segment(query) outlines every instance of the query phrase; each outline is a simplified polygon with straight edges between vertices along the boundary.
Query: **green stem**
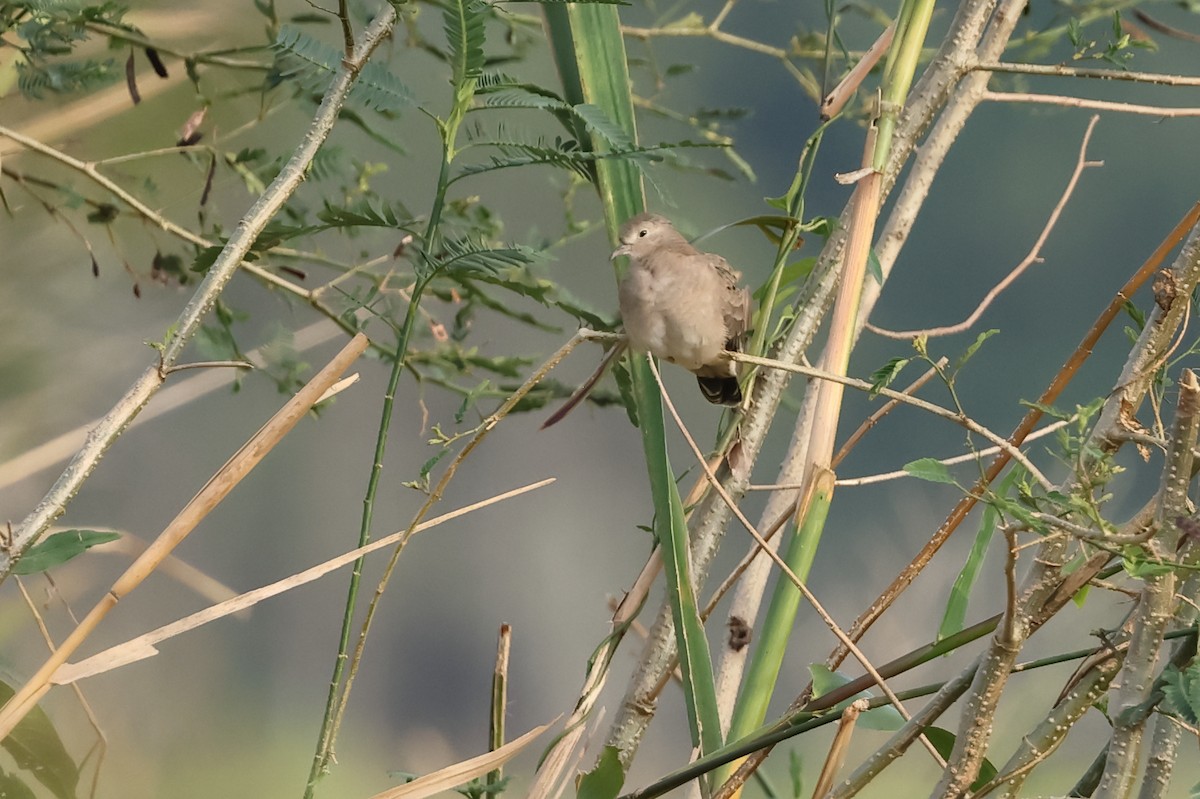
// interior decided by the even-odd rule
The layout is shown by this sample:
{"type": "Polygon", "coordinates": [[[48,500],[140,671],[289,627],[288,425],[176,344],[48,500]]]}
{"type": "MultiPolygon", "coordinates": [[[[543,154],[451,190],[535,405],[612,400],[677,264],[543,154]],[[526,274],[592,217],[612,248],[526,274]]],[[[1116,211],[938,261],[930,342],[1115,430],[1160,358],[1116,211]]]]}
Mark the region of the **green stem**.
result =
{"type": "Polygon", "coordinates": [[[804,196],[824,133],[831,120],[822,124],[806,143],[791,186],[784,197],[787,205],[787,214],[794,222],[781,236],[770,281],[760,305],[748,351],[752,354],[760,356],[765,355],[766,339],[772,329],[771,321],[782,276],[789,256],[796,248],[803,222],[804,196]]]}
{"type": "Polygon", "coordinates": [[[878,138],[873,160],[873,167],[881,172],[885,169],[890,153],[894,131],[902,107],[907,97],[926,38],[934,7],[934,0],[913,0],[904,4],[898,25],[895,42],[887,60],[878,128],[878,138]]]}
{"type": "MultiPolygon", "coordinates": [[[[399,336],[382,408],[379,429],[363,505],[358,547],[369,543],[376,494],[381,476],[396,392],[405,365],[408,348],[417,319],[420,300],[433,275],[433,266],[428,254],[437,235],[447,187],[450,162],[449,144],[444,147],[437,189],[420,256],[425,267],[412,288],[411,297],[399,336]]],[[[348,699],[348,691],[341,690],[347,664],[357,600],[365,558],[358,558],[353,566],[339,640],[339,644],[317,746],[305,791],[305,799],[312,799],[317,781],[328,769],[342,712],[348,699]]],[[[370,623],[368,618],[359,637],[365,637],[370,623]]]]}

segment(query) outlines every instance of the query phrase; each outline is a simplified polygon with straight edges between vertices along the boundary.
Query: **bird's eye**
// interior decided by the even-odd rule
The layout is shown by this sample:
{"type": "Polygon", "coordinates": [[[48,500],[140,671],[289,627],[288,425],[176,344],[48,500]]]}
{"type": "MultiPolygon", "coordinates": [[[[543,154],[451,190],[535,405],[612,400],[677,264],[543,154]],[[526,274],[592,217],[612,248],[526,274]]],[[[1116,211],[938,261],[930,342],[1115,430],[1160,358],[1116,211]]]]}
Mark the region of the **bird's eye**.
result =
{"type": "Polygon", "coordinates": [[[639,237],[644,237],[648,234],[648,230],[646,229],[641,229],[638,234],[639,237]]]}

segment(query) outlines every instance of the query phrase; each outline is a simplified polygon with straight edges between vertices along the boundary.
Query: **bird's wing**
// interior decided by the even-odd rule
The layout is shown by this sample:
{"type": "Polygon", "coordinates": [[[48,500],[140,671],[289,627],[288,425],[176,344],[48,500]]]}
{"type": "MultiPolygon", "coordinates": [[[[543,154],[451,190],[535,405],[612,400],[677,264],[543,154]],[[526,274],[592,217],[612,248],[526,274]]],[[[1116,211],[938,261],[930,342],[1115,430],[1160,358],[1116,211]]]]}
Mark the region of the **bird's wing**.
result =
{"type": "Polygon", "coordinates": [[[741,273],[733,269],[724,258],[714,254],[708,254],[709,263],[721,278],[721,283],[725,293],[725,300],[723,311],[727,337],[726,349],[738,350],[751,320],[750,302],[751,298],[748,289],[738,287],[738,282],[741,277],[741,273]]]}

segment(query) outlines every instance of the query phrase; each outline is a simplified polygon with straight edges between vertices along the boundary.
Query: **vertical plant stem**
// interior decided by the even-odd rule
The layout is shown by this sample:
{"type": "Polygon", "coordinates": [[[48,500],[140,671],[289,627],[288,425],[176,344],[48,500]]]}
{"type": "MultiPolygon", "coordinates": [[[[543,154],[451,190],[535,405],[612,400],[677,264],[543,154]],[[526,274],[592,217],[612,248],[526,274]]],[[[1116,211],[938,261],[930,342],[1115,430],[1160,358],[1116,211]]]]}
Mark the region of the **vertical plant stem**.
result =
{"type": "MultiPolygon", "coordinates": [[[[877,137],[874,126],[868,132],[864,159],[871,168],[856,185],[839,290],[831,318],[829,338],[822,363],[823,369],[841,375],[847,374],[869,255],[883,192],[881,167],[886,165],[889,147],[877,137]]],[[[812,430],[804,456],[803,480],[811,494],[812,502],[797,511],[806,515],[799,521],[789,552],[795,555],[798,563],[788,565],[805,581],[821,536],[833,490],[814,487],[818,480],[827,479],[832,483],[831,466],[844,386],[831,380],[817,384],[812,430]]],[[[781,582],[762,626],[772,647],[758,647],[751,662],[742,696],[733,712],[730,736],[735,738],[761,724],[782,663],[783,643],[793,626],[799,602],[781,582]]],[[[914,47],[918,53],[927,29],[930,11],[910,12],[910,7],[933,6],[929,0],[917,0],[905,4],[893,52],[901,54],[889,60],[885,95],[903,100],[916,68],[916,59],[908,55],[914,47]]],[[[729,660],[729,668],[741,668],[740,660],[729,660]]],[[[732,768],[719,773],[722,783],[732,768]]],[[[885,131],[890,140],[894,126],[885,131]]],[[[894,122],[898,107],[890,111],[894,122]]]]}
{"type": "MultiPolygon", "coordinates": [[[[508,688],[509,658],[511,647],[511,626],[506,623],[501,625],[498,640],[496,660],[493,673],[489,722],[489,751],[495,751],[504,745],[506,736],[507,686],[508,688]]],[[[503,768],[498,767],[487,774],[485,785],[495,788],[500,784],[503,778],[503,768]]]]}
{"type": "MultiPolygon", "coordinates": [[[[1167,795],[1174,766],[1177,762],[1183,729],[1174,719],[1162,713],[1154,714],[1154,727],[1139,799],[1161,799],[1167,795]]],[[[1196,651],[1196,635],[1195,628],[1200,590],[1200,549],[1194,541],[1184,549],[1183,564],[1192,570],[1179,593],[1182,601],[1178,603],[1172,625],[1175,631],[1192,630],[1188,639],[1178,643],[1172,662],[1190,663],[1194,658],[1196,651]]]]}
{"type": "MultiPolygon", "coordinates": [[[[1174,569],[1164,569],[1147,575],[1131,623],[1130,645],[1122,668],[1110,691],[1109,712],[1113,719],[1113,730],[1105,771],[1096,794],[1099,799],[1124,799],[1131,795],[1140,760],[1139,756],[1147,715],[1139,710],[1149,700],[1166,626],[1172,615],[1175,598],[1176,573],[1174,569]]],[[[1160,512],[1156,515],[1157,533],[1148,544],[1152,558],[1165,560],[1174,559],[1181,533],[1175,520],[1189,515],[1188,494],[1197,435],[1200,425],[1200,385],[1193,371],[1185,369],[1180,377],[1177,416],[1163,477],[1160,512]]]]}
{"type": "MultiPolygon", "coordinates": [[[[395,397],[406,360],[409,343],[419,315],[419,306],[423,293],[434,273],[434,265],[430,255],[439,234],[440,218],[449,181],[450,144],[443,139],[443,155],[435,196],[420,253],[423,266],[410,292],[410,300],[399,334],[381,410],[381,416],[364,498],[358,542],[359,547],[365,546],[370,540],[375,500],[382,472],[395,397]]],[[[327,771],[333,756],[337,734],[348,700],[354,676],[373,617],[374,605],[364,621],[353,660],[349,651],[365,557],[360,557],[353,565],[336,655],[317,745],[305,789],[305,799],[311,799],[318,781],[327,771]],[[347,664],[352,668],[346,677],[347,664]]],[[[387,573],[391,571],[402,548],[403,542],[394,551],[387,573]]]]}
{"type": "MultiPolygon", "coordinates": [[[[693,742],[707,752],[717,747],[721,741],[707,640],[696,608],[689,538],[682,505],[667,454],[661,397],[645,356],[630,358],[630,372],[654,507],[654,529],[663,553],[685,687],[685,694],[693,742]]],[[[547,8],[547,17],[566,96],[573,102],[588,102],[599,107],[636,142],[636,132],[625,49],[615,6],[598,4],[570,4],[564,12],[547,8]]],[[[610,234],[614,237],[620,223],[642,210],[645,204],[640,172],[625,159],[602,159],[596,162],[597,186],[610,234]]],[[[591,705],[584,699],[600,687],[614,647],[625,630],[620,628],[602,647],[603,657],[594,657],[577,710],[591,705]]],[[[546,781],[562,765],[565,749],[577,739],[573,734],[562,738],[547,755],[546,781]]],[[[584,717],[575,712],[570,723],[578,728],[584,717]]],[[[604,146],[593,139],[593,148],[604,146]]],[[[544,775],[539,771],[539,790],[544,775]]]]}

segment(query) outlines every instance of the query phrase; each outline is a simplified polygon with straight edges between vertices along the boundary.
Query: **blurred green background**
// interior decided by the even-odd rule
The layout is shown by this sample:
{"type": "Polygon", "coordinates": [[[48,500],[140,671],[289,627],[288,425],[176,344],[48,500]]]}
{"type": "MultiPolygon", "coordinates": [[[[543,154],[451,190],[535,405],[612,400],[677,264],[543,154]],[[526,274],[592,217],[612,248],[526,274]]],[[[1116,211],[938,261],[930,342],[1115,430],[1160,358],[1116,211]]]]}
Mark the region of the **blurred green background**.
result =
{"type": "MultiPolygon", "coordinates": [[[[550,431],[537,431],[545,411],[511,418],[469,459],[439,508],[442,512],[551,475],[555,485],[417,536],[404,554],[373,632],[337,750],[339,761],[318,796],[367,796],[393,783],[389,771],[425,772],[483,751],[495,635],[501,622],[513,625],[510,728],[516,734],[571,710],[588,658],[608,630],[606,600],[628,588],[649,551],[650,503],[638,435],[621,410],[584,408],[550,431]]],[[[336,645],[348,572],[342,572],[162,645],[159,656],[83,683],[108,740],[97,795],[104,797],[299,796],[308,771],[336,645]]],[[[9,179],[1,218],[0,461],[7,461],[104,413],[155,356],[143,342],[160,340],[192,291],[147,279],[152,255],[179,245],[144,224],[119,222],[113,237],[73,216],[96,250],[97,279],[83,244],[9,179]]],[[[972,334],[930,343],[931,353],[956,356],[983,328],[1000,328],[960,378],[959,396],[974,418],[1006,434],[1120,286],[1196,199],[1198,122],[1104,114],[1088,152],[1105,167],[1088,171],[1035,267],[996,302],[972,334]]],[[[1073,167],[1090,111],[986,104],[972,118],[940,175],[871,322],[909,329],[958,321],[1032,246],[1073,167]]],[[[273,581],[354,546],[388,366],[366,358],[356,366],[362,378],[317,419],[306,419],[176,553],[238,592],[273,581]]],[[[776,60],[700,38],[628,42],[631,57],[694,68],[657,86],[643,60],[633,67],[639,92],[675,109],[739,107],[748,113],[725,127],[758,180],[715,178],[706,170],[731,168],[717,150],[686,153],[698,170],[654,169],[649,203],[693,236],[767,210],[762,198],[784,193],[816,118],[815,106],[776,60]]],[[[68,527],[102,527],[152,538],[215,470],[283,401],[270,379],[250,374],[236,394],[224,388],[130,431],[116,445],[59,522],[68,527]]],[[[958,496],[948,487],[901,480],[839,491],[811,587],[846,625],[917,550],[958,496]]],[[[98,117],[84,117],[74,96],[25,101],[12,88],[0,101],[2,124],[30,133],[57,119],[47,142],[85,161],[170,145],[197,102],[178,59],[167,58],[173,80],[160,92],[143,60],[137,61],[146,100],[134,108],[118,81],[98,117]]],[[[436,451],[426,443],[434,423],[452,431],[460,397],[407,379],[401,386],[374,530],[377,536],[405,527],[424,496],[403,486],[436,451]]],[[[420,212],[436,177],[436,138],[430,121],[414,110],[384,128],[409,153],[402,158],[347,124],[331,140],[361,160],[386,166],[371,186],[420,212]]],[[[493,210],[515,242],[562,235],[564,177],[546,168],[499,172],[459,185],[493,210]]],[[[213,2],[186,7],[141,3],[128,16],[152,39],[185,49],[260,44],[262,20],[248,2],[213,2]]],[[[957,535],[895,611],[866,638],[866,652],[881,660],[931,639],[971,536],[957,535]]],[[[284,103],[261,124],[234,133],[260,110],[257,73],[213,81],[248,89],[216,96],[203,130],[229,151],[258,145],[286,153],[308,122],[308,107],[284,103]]],[[[902,408],[880,425],[839,471],[844,478],[897,469],[908,460],[962,452],[962,431],[902,408]]],[[[121,603],[89,645],[89,654],[205,606],[207,601],[160,574],[121,603]]],[[[153,181],[152,206],[181,224],[194,227],[204,172],[173,154],[112,167],[124,186],[153,181]]],[[[236,329],[245,350],[318,321],[318,315],[243,275],[227,291],[228,305],[249,315],[236,329]]],[[[546,274],[610,315],[616,306],[608,243],[599,231],[558,248],[546,274]]],[[[562,331],[536,332],[507,320],[479,316],[468,342],[488,355],[553,352],[574,330],[575,320],[514,299],[562,331]]],[[[850,194],[832,175],[859,167],[863,129],[846,119],[825,139],[808,199],[810,214],[837,215],[850,194]]],[[[687,761],[687,727],[679,694],[669,688],[629,780],[633,788],[687,761]]],[[[745,1],[729,16],[726,30],[781,46],[800,28],[823,29],[820,7],[745,1]]],[[[11,584],[0,596],[0,659],[9,681],[20,682],[40,663],[45,648],[11,584]]],[[[993,85],[1177,106],[1195,104],[1195,90],[1075,81],[998,78],[993,85]]],[[[98,551],[54,573],[55,586],[77,612],[87,609],[128,562],[126,555],[98,551]]],[[[1094,593],[1087,607],[1066,613],[1032,641],[1027,657],[1091,644],[1090,630],[1126,600],[1094,593]]],[[[819,621],[804,613],[777,700],[781,710],[834,643],[819,621]]],[[[1020,680],[1038,700],[1006,707],[998,751],[1007,752],[1067,678],[1071,665],[1020,680]]],[[[392,65],[420,101],[445,109],[445,71],[428,53],[405,51],[399,30],[392,65]]],[[[737,227],[704,240],[759,285],[775,250],[759,233],[737,227]]],[[[1111,389],[1129,343],[1114,328],[1061,405],[1082,402],[1111,389]]],[[[700,443],[711,440],[718,412],[700,399],[690,375],[670,370],[667,386],[700,443]]],[[[15,524],[34,506],[62,467],[8,479],[0,493],[0,513],[15,524]]],[[[70,691],[57,688],[43,704],[80,758],[95,739],[70,691]]],[[[1198,46],[1157,37],[1157,51],[1138,51],[1134,69],[1194,73],[1198,46]]],[[[101,194],[78,175],[2,142],[5,167],[69,182],[91,197],[101,194]]],[[[1140,504],[1157,483],[1156,469],[1131,462],[1112,505],[1118,518],[1140,504]]],[[[230,228],[253,200],[236,178],[221,172],[209,212],[230,228]]],[[[865,377],[889,358],[911,354],[908,344],[867,335],[853,357],[851,372],[865,377]]],[[[525,60],[504,69],[550,87],[558,82],[544,47],[534,43],[525,60]]],[[[771,483],[787,442],[789,420],[782,413],[754,480],[771,483]]],[[[60,640],[70,623],[42,579],[24,581],[60,640]]],[[[644,143],[686,138],[684,127],[652,113],[638,119],[644,143]]],[[[567,383],[583,379],[599,359],[598,348],[581,348],[555,374],[567,383]]],[[[793,745],[814,777],[833,729],[793,745]]],[[[607,692],[614,708],[639,645],[627,640],[607,692]]],[[[1066,745],[1081,765],[1094,756],[1104,724],[1096,714],[1091,742],[1073,735],[1066,745]]],[[[842,34],[856,50],[870,44],[878,28],[850,15],[842,34]]],[[[621,10],[623,20],[647,26],[678,12],[639,4],[621,10]]],[[[380,236],[340,241],[339,258],[391,249],[380,236]]],[[[910,757],[868,795],[883,796],[924,766],[910,757]]],[[[1066,8],[1038,5],[1024,24],[1035,31],[1068,18],[1066,8]]],[[[725,572],[750,544],[734,529],[713,573],[725,572]]],[[[875,404],[853,395],[843,416],[843,437],[875,404]]],[[[1197,26],[1184,9],[1160,4],[1154,13],[1179,27],[1197,26]]],[[[318,368],[342,343],[337,338],[299,357],[318,368]]],[[[422,5],[417,23],[432,38],[441,30],[436,9],[422,5]]],[[[512,768],[517,796],[536,759],[529,753],[512,768]]],[[[950,673],[957,665],[938,663],[913,674],[913,684],[950,673]]],[[[1001,590],[1000,557],[991,558],[983,589],[1001,590]]],[[[598,204],[582,190],[574,211],[598,219],[598,204]]],[[[1064,791],[1074,775],[1055,785],[1043,773],[1029,790],[1064,791]]],[[[886,733],[862,731],[856,750],[870,751],[886,733]]],[[[1181,765],[1180,792],[1200,775],[1194,763],[1181,765]]],[[[1040,57],[1042,64],[1070,59],[1065,44],[1040,57]]],[[[672,444],[677,470],[689,464],[679,437],[672,444]]],[[[709,20],[722,4],[703,1],[693,9],[709,20]]],[[[767,770],[783,781],[786,758],[776,757],[767,770]]],[[[309,13],[307,3],[288,3],[279,14],[309,13]]],[[[308,31],[336,44],[331,24],[308,31]]],[[[429,310],[448,322],[454,309],[432,303],[429,310]]],[[[1086,29],[1094,37],[1110,35],[1104,20],[1086,29]]],[[[935,36],[948,24],[949,6],[935,20],[935,36]]],[[[367,586],[382,568],[378,556],[369,563],[367,586]]],[[[931,386],[925,395],[947,405],[946,393],[931,386]]],[[[752,519],[762,503],[760,494],[745,503],[752,519]]],[[[303,196],[317,203],[322,186],[309,186],[303,196]]]]}

